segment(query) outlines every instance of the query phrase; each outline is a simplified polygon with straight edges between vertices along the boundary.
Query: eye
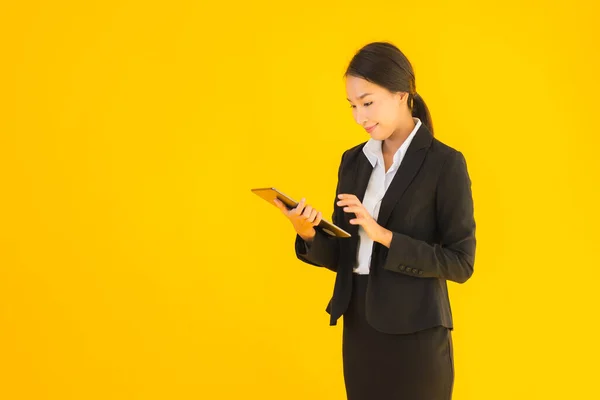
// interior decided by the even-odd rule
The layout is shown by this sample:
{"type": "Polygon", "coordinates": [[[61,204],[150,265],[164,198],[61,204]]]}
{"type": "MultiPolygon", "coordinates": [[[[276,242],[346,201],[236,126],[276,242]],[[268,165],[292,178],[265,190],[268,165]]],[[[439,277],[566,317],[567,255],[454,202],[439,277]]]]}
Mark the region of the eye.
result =
{"type": "MultiPolygon", "coordinates": [[[[373,104],[373,101],[370,102],[366,103],[364,103],[364,106],[367,107],[373,104]]],[[[351,108],[356,108],[356,106],[354,105],[350,105],[351,108]]]]}

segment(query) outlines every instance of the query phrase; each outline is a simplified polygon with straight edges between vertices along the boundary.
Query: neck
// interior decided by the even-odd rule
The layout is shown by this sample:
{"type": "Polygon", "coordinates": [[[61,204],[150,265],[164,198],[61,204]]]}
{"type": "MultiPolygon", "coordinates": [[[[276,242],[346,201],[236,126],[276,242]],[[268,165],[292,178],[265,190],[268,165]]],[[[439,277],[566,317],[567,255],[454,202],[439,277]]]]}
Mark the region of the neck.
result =
{"type": "Polygon", "coordinates": [[[384,154],[395,154],[397,150],[401,147],[413,130],[416,125],[412,117],[412,115],[403,126],[399,127],[393,132],[391,136],[384,140],[382,146],[382,150],[384,154]]]}

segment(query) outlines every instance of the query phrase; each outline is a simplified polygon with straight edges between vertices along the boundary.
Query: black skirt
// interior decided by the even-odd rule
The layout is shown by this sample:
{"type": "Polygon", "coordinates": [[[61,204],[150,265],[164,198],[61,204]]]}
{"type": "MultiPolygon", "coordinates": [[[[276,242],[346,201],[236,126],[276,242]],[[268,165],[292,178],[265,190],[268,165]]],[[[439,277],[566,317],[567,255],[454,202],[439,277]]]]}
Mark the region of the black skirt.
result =
{"type": "Polygon", "coordinates": [[[353,274],[353,287],[350,305],[343,318],[343,366],[345,386],[348,400],[451,400],[454,378],[453,353],[451,332],[447,327],[439,326],[409,334],[388,334],[379,332],[370,326],[365,317],[365,297],[368,275],[353,274]]]}

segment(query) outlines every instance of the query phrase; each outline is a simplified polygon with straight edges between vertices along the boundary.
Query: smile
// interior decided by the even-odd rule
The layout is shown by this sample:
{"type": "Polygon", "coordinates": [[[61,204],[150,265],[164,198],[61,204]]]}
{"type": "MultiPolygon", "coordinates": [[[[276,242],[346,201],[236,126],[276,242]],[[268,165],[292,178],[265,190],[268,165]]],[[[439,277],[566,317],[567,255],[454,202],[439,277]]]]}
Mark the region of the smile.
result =
{"type": "Polygon", "coordinates": [[[374,125],[370,127],[365,127],[365,130],[369,133],[370,133],[379,125],[377,124],[374,125]]]}

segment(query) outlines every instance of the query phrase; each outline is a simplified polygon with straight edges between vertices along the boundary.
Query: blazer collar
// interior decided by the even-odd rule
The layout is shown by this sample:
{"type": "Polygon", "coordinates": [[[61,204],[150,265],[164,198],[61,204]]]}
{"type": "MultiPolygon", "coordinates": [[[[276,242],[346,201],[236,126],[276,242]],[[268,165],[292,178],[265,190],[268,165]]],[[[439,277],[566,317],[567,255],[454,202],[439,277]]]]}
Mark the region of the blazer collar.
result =
{"type": "MultiPolygon", "coordinates": [[[[382,145],[382,141],[371,138],[363,147],[362,150],[374,168],[378,162],[383,163],[382,145]]],[[[422,124],[421,120],[416,117],[412,117],[416,125],[413,130],[393,156],[393,167],[397,164],[399,159],[404,156],[414,137],[422,124]]]]}
{"type": "MultiPolygon", "coordinates": [[[[395,205],[400,199],[418,172],[425,158],[426,153],[433,140],[433,136],[424,123],[422,123],[409,146],[402,162],[383,198],[377,221],[381,226],[385,226],[395,205]]],[[[373,167],[361,147],[355,173],[355,194],[362,203],[366,190],[373,167]]],[[[354,236],[358,235],[358,225],[351,225],[350,233],[354,236]]]]}

